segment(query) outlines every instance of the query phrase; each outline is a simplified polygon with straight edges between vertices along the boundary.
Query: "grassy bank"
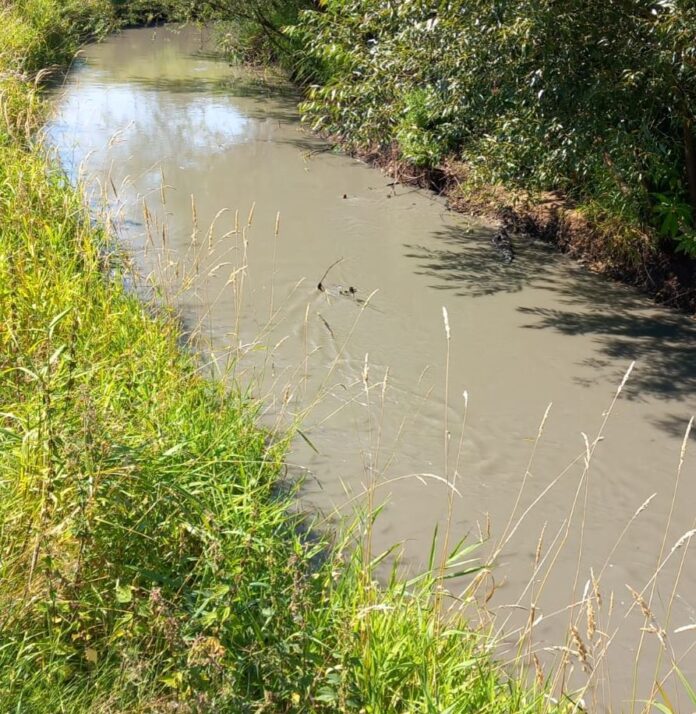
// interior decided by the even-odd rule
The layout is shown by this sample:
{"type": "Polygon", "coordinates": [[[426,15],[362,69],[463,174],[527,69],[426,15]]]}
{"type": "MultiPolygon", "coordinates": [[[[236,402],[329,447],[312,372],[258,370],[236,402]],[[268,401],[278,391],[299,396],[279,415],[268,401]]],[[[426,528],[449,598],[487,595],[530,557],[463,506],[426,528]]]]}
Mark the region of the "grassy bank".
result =
{"type": "Polygon", "coordinates": [[[443,598],[431,596],[454,562],[444,563],[417,584],[377,588],[361,548],[354,553],[312,531],[308,521],[291,511],[291,494],[282,478],[283,441],[273,442],[256,424],[257,405],[226,385],[201,378],[195,358],[181,350],[177,323],[167,312],[143,305],[124,289],[124,261],[103,231],[91,223],[80,195],[31,140],[44,112],[36,84],[42,68],[68,63],[83,37],[106,31],[120,20],[111,3],[29,0],[0,6],[0,478],[0,710],[18,712],[370,712],[529,712],[554,710],[543,689],[523,685],[517,666],[505,669],[491,658],[492,640],[459,618],[440,620],[443,598]]]}

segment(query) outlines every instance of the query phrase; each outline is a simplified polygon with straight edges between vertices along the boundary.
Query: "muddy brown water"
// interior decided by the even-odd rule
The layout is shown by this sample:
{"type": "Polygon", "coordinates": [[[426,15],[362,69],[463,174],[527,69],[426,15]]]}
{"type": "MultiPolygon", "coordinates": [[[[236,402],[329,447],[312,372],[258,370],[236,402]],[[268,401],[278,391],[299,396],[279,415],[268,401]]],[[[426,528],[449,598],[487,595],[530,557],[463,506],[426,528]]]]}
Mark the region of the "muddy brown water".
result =
{"type": "MultiPolygon", "coordinates": [[[[56,113],[46,132],[71,178],[83,178],[89,201],[107,200],[115,233],[131,253],[140,277],[134,285],[145,293],[156,282],[211,365],[265,398],[264,421],[283,425],[299,414],[304,423],[288,459],[291,473],[303,476],[302,505],[333,522],[356,506],[366,485],[374,479],[383,509],[372,532],[375,552],[402,542],[404,567],[414,572],[424,565],[436,525],[445,526],[448,488],[442,480],[456,480],[452,537],[476,538],[490,520],[493,543],[504,532],[520,490],[544,411],[552,404],[519,501],[518,515],[546,492],[517,527],[485,587],[499,586],[488,604],[509,632],[526,620],[532,602],[537,607],[533,643],[545,664],[560,656],[570,617],[567,607],[582,598],[591,570],[601,579],[600,629],[613,639],[607,655],[601,656],[602,634],[592,636],[600,708],[629,709],[634,662],[644,620],[625,585],[651,596],[656,619],[668,634],[662,670],[674,659],[696,680],[696,614],[696,545],[677,548],[652,582],[663,544],[663,559],[696,519],[696,457],[688,450],[676,499],[672,502],[683,432],[696,407],[696,326],[690,319],[656,307],[631,290],[596,277],[542,244],[515,236],[516,261],[505,266],[490,244],[493,226],[452,213],[434,195],[391,183],[381,172],[334,152],[300,128],[295,90],[270,73],[231,67],[208,54],[213,42],[206,29],[131,29],[83,52],[56,97],[56,113]],[[633,359],[637,363],[610,416],[584,477],[585,441],[596,438],[620,381],[633,359]],[[635,511],[654,493],[653,500],[620,537],[635,511]],[[534,576],[534,563],[542,530],[541,568],[534,576]],[[446,307],[451,337],[448,349],[442,308],[446,307]],[[337,260],[324,280],[327,291],[316,290],[320,277],[337,260]]],[[[646,632],[638,673],[638,696],[648,695],[659,638],[646,632]]],[[[573,657],[576,681],[585,677],[573,657]]],[[[587,640],[584,613],[578,629],[587,640]]]]}

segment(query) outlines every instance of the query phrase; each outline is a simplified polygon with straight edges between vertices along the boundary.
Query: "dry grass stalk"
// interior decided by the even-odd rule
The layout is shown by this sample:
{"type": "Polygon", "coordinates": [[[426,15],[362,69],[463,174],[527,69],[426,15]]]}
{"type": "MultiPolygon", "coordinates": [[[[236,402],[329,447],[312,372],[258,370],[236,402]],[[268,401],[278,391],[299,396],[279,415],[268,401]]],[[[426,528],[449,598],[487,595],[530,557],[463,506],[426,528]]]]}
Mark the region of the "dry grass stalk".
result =
{"type": "Polygon", "coordinates": [[[548,523],[547,520],[544,524],[540,533],[535,552],[534,563],[534,568],[537,568],[541,559],[543,540],[545,532],[548,523]]]}
{"type": "Polygon", "coordinates": [[[595,576],[593,569],[591,567],[590,572],[591,580],[593,588],[593,595],[599,609],[602,605],[602,599],[601,592],[599,586],[599,582],[595,576]]]}
{"type": "Polygon", "coordinates": [[[648,625],[642,628],[643,631],[656,634],[663,647],[666,647],[666,634],[663,628],[660,627],[652,610],[641,594],[628,585],[626,585],[634,601],[639,607],[648,625]]]}
{"type": "Polygon", "coordinates": [[[545,685],[545,678],[541,664],[539,659],[536,653],[532,653],[533,661],[535,669],[535,680],[536,684],[539,689],[543,689],[545,685]]]}
{"type": "Polygon", "coordinates": [[[592,602],[592,598],[588,598],[586,602],[587,628],[586,635],[587,633],[587,638],[591,643],[597,630],[596,615],[592,602]]]}
{"type": "Polygon", "coordinates": [[[592,672],[592,666],[590,662],[587,648],[584,643],[576,626],[571,624],[570,630],[571,634],[571,638],[576,649],[576,653],[584,671],[588,673],[592,672]]]}

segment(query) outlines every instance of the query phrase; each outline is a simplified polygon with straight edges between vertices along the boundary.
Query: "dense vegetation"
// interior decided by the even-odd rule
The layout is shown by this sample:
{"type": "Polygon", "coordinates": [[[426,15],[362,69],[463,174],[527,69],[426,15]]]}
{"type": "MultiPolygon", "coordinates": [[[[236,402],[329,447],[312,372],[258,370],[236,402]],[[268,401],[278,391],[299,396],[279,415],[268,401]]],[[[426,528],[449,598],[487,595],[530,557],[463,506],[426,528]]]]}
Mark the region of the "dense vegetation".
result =
{"type": "Polygon", "coordinates": [[[465,165],[463,180],[535,191],[558,191],[584,205],[595,218],[611,218],[617,233],[649,234],[654,243],[696,254],[695,214],[696,210],[696,5],[690,0],[571,0],[561,3],[544,0],[445,0],[437,3],[418,0],[325,0],[320,11],[307,9],[289,32],[301,49],[298,60],[313,71],[314,83],[303,111],[314,127],[338,136],[355,148],[395,149],[406,162],[431,168],[454,158],[465,165]]]}
{"type": "MultiPolygon", "coordinates": [[[[696,53],[696,7],[691,0],[631,0],[550,2],[482,0],[252,0],[167,0],[183,16],[233,21],[222,26],[221,45],[231,56],[258,61],[281,61],[308,90],[302,113],[311,126],[336,139],[348,149],[409,170],[439,186],[453,187],[452,201],[505,210],[542,201],[577,210],[583,228],[574,249],[615,274],[642,287],[675,306],[694,310],[693,285],[696,281],[696,53]]],[[[552,220],[551,238],[558,225],[552,220]]]]}
{"type": "Polygon", "coordinates": [[[256,405],[233,388],[201,377],[195,358],[181,351],[177,323],[163,310],[144,306],[124,289],[122,258],[105,233],[92,224],[80,196],[32,140],[44,112],[36,81],[42,68],[69,62],[81,39],[137,17],[163,12],[163,5],[119,7],[105,1],[27,0],[0,4],[0,593],[0,711],[17,712],[371,712],[530,712],[554,709],[542,689],[528,688],[491,658],[492,643],[485,632],[473,632],[461,618],[440,620],[441,597],[431,596],[455,562],[445,563],[416,583],[377,588],[362,548],[347,558],[291,509],[291,497],[281,479],[283,447],[255,425],[256,405]]]}

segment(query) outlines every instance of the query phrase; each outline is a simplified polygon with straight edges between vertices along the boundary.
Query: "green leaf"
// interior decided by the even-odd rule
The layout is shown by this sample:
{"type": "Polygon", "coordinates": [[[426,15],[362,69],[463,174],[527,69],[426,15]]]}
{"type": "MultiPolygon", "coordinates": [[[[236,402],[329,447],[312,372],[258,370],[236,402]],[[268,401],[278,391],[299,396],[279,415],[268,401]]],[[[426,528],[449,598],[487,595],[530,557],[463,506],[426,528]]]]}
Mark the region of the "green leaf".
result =
{"type": "Polygon", "coordinates": [[[319,694],[314,698],[318,701],[331,704],[337,702],[338,698],[337,694],[335,690],[329,687],[323,687],[319,689],[319,694]]]}
{"type": "Polygon", "coordinates": [[[125,604],[132,602],[132,588],[127,585],[121,585],[117,583],[116,588],[116,599],[118,603],[125,604]]]}
{"type": "Polygon", "coordinates": [[[696,692],[693,687],[686,678],[682,671],[677,668],[676,672],[692,704],[696,707],[696,692]]]}

